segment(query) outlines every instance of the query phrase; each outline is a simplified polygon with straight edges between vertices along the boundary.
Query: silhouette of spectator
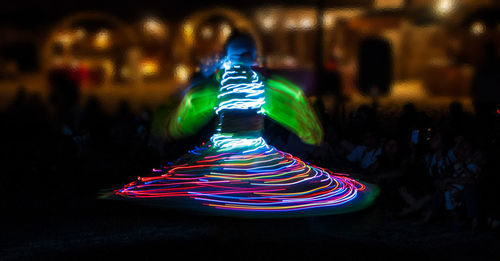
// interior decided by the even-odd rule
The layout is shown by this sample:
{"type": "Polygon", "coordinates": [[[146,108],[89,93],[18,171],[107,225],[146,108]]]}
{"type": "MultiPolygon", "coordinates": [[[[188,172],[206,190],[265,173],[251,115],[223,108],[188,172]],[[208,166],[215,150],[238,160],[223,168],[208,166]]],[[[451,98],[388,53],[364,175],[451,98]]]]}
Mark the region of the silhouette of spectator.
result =
{"type": "Polygon", "coordinates": [[[424,208],[431,199],[434,192],[434,189],[432,177],[427,173],[422,150],[422,146],[418,146],[413,142],[408,142],[407,150],[404,151],[404,157],[401,170],[403,175],[400,180],[399,194],[403,200],[405,205],[399,214],[401,217],[418,211],[424,208]]]}
{"type": "Polygon", "coordinates": [[[352,163],[366,174],[371,173],[375,170],[377,166],[378,158],[382,153],[382,149],[379,145],[378,137],[372,132],[369,132],[364,135],[363,143],[356,146],[346,157],[347,160],[352,163]]]}
{"type": "Polygon", "coordinates": [[[122,152],[127,149],[127,144],[135,135],[135,130],[133,122],[134,117],[131,111],[130,106],[127,101],[121,101],[116,112],[113,120],[113,124],[111,130],[111,138],[114,144],[119,151],[122,152]]]}
{"type": "Polygon", "coordinates": [[[453,172],[451,176],[447,181],[445,192],[445,204],[446,210],[451,211],[457,220],[459,217],[459,207],[465,205],[467,212],[467,216],[471,221],[474,228],[477,225],[479,214],[477,188],[477,182],[480,172],[480,167],[482,159],[482,154],[474,148],[471,142],[458,136],[455,147],[450,153],[450,158],[453,162],[453,172]]]}
{"type": "Polygon", "coordinates": [[[430,142],[430,152],[425,155],[425,165],[429,176],[432,177],[434,185],[434,192],[428,213],[426,217],[426,221],[430,221],[431,218],[434,218],[441,214],[444,209],[445,194],[448,178],[452,175],[455,156],[452,150],[446,150],[444,142],[441,133],[436,133],[432,138],[430,142]]]}
{"type": "Polygon", "coordinates": [[[80,129],[80,121],[81,113],[78,107],[79,93],[78,83],[68,68],[57,68],[50,72],[49,77],[50,88],[49,99],[53,106],[55,111],[55,126],[59,134],[59,155],[65,163],[72,164],[70,159],[74,160],[79,150],[79,146],[78,142],[81,142],[80,129]]]}
{"type": "Polygon", "coordinates": [[[458,102],[452,102],[449,106],[449,116],[444,119],[443,130],[446,135],[450,137],[454,137],[468,133],[472,128],[472,122],[470,118],[464,110],[462,104],[458,102]]]}
{"type": "Polygon", "coordinates": [[[395,138],[390,138],[382,145],[382,151],[376,163],[376,170],[378,178],[391,178],[400,175],[402,157],[399,144],[395,138]]]}
{"type": "Polygon", "coordinates": [[[89,133],[90,142],[91,146],[101,145],[106,142],[109,134],[109,120],[102,108],[99,100],[95,96],[91,96],[87,101],[86,105],[84,109],[82,120],[82,129],[89,133]]]}

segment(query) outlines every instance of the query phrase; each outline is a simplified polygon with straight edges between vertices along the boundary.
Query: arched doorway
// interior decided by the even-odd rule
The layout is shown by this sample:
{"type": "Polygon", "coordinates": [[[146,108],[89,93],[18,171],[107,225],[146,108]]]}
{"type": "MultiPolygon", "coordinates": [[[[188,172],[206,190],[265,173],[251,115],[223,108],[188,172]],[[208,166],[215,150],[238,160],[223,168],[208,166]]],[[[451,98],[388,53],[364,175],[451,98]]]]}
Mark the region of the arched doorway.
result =
{"type": "Polygon", "coordinates": [[[133,29],[129,25],[117,18],[104,13],[92,12],[82,12],[67,17],[57,24],[50,32],[42,48],[41,56],[42,72],[47,74],[56,68],[71,68],[82,87],[92,87],[105,85],[106,83],[120,81],[128,81],[140,78],[138,67],[140,52],[137,47],[138,37],[133,29]]]}
{"type": "Polygon", "coordinates": [[[257,50],[260,54],[261,48],[261,40],[255,25],[243,14],[231,9],[220,7],[209,9],[196,12],[187,17],[181,26],[173,46],[174,60],[178,62],[177,68],[182,68],[191,71],[204,59],[215,54],[222,52],[224,44],[228,36],[235,30],[241,31],[251,34],[254,38],[257,44],[257,50]]]}

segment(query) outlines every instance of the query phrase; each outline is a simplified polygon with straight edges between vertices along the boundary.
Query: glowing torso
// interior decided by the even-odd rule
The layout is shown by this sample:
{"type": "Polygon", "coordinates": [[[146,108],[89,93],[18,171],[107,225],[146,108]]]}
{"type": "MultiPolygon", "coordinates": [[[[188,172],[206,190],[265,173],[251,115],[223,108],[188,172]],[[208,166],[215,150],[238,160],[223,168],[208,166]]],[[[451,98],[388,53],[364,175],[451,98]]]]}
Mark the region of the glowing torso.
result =
{"type": "Polygon", "coordinates": [[[262,107],[265,102],[265,90],[264,85],[258,74],[249,67],[251,66],[237,65],[226,66],[221,78],[219,93],[217,97],[219,103],[215,108],[215,112],[218,116],[218,124],[216,133],[212,136],[211,140],[215,147],[222,151],[229,151],[235,149],[240,149],[246,147],[251,151],[268,146],[265,141],[261,136],[262,121],[264,113],[262,107]]]}
{"type": "Polygon", "coordinates": [[[218,115],[222,112],[234,110],[240,110],[253,111],[262,115],[262,106],[265,102],[264,93],[264,85],[256,72],[252,70],[250,66],[234,65],[226,69],[223,74],[220,84],[220,89],[218,97],[218,105],[215,110],[218,115]]]}

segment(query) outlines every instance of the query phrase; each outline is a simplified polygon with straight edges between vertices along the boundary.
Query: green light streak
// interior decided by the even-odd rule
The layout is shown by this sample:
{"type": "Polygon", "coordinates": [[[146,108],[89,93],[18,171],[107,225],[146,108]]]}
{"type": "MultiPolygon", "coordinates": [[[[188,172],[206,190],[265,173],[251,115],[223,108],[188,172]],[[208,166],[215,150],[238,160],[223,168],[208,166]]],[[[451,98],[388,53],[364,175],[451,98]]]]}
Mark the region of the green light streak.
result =
{"type": "MultiPolygon", "coordinates": [[[[317,145],[321,144],[323,137],[323,132],[320,123],[313,111],[300,87],[282,77],[277,76],[273,76],[265,81],[265,103],[262,107],[265,114],[297,135],[306,143],[317,145]]],[[[168,132],[170,137],[175,138],[179,138],[196,134],[215,115],[214,109],[217,105],[217,97],[219,89],[218,76],[213,78],[195,86],[187,93],[174,113],[168,117],[170,106],[160,107],[155,116],[158,120],[156,126],[166,126],[168,123],[168,132]]]]}
{"type": "Polygon", "coordinates": [[[217,104],[217,95],[219,87],[217,82],[214,80],[209,80],[193,87],[190,89],[181,102],[174,114],[172,114],[169,120],[168,129],[170,135],[174,138],[179,138],[196,134],[203,126],[209,122],[214,115],[214,108],[217,104]]]}
{"type": "Polygon", "coordinates": [[[320,123],[306,99],[305,95],[301,89],[301,88],[284,78],[277,76],[273,76],[266,81],[266,102],[263,106],[264,113],[273,119],[301,138],[305,143],[317,145],[321,144],[323,137],[323,132],[320,123]]]}

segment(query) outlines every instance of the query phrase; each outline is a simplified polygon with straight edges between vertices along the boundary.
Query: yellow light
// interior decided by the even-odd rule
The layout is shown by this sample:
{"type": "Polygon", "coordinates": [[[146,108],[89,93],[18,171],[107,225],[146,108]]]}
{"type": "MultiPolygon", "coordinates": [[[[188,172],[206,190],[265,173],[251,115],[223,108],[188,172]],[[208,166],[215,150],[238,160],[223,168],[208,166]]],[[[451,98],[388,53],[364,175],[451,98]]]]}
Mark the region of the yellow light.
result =
{"type": "Polygon", "coordinates": [[[263,8],[256,11],[255,18],[256,20],[264,31],[269,32],[275,29],[277,25],[278,21],[278,17],[280,13],[280,9],[278,8],[263,8]]]}
{"type": "Polygon", "coordinates": [[[113,62],[109,59],[106,59],[102,61],[102,66],[107,77],[112,77],[115,71],[115,67],[113,62]]]}
{"type": "Polygon", "coordinates": [[[290,30],[293,30],[297,28],[297,22],[292,18],[288,18],[285,22],[285,27],[290,30]]]}
{"type": "Polygon", "coordinates": [[[325,12],[323,15],[323,23],[326,28],[329,29],[333,26],[335,22],[335,18],[333,14],[325,12]]]}
{"type": "Polygon", "coordinates": [[[454,7],[454,0],[439,0],[435,8],[437,13],[441,15],[444,15],[450,12],[454,7]]]}
{"type": "Polygon", "coordinates": [[[193,26],[189,23],[186,22],[183,26],[182,28],[184,36],[187,38],[191,38],[194,32],[194,30],[193,26]]]}
{"type": "Polygon", "coordinates": [[[85,29],[82,28],[78,28],[74,30],[73,34],[75,39],[79,40],[83,39],[86,35],[86,33],[85,29]]]}
{"type": "Polygon", "coordinates": [[[188,81],[191,73],[191,71],[189,67],[183,64],[180,64],[175,67],[174,74],[175,79],[179,81],[180,82],[184,83],[188,81]]]}
{"type": "Polygon", "coordinates": [[[222,23],[220,26],[220,32],[222,40],[223,41],[224,41],[228,38],[232,31],[231,27],[230,25],[226,23],[222,23]]]}
{"type": "Polygon", "coordinates": [[[376,9],[383,9],[381,10],[388,9],[394,9],[403,8],[405,4],[405,1],[403,0],[375,0],[373,5],[375,8],[376,9]]]}
{"type": "Polygon", "coordinates": [[[326,10],[325,11],[323,15],[323,21],[324,25],[327,29],[331,28],[335,25],[338,20],[348,20],[352,19],[361,15],[365,12],[365,10],[357,8],[338,8],[332,9],[334,8],[330,8],[326,10]]]}
{"type": "Polygon", "coordinates": [[[267,16],[263,18],[262,23],[262,27],[265,29],[263,30],[269,31],[273,30],[276,24],[276,18],[273,16],[267,16]]]}
{"type": "Polygon", "coordinates": [[[213,32],[212,28],[208,26],[204,26],[201,31],[201,34],[202,38],[207,39],[211,38],[213,36],[213,32]]]}
{"type": "Polygon", "coordinates": [[[155,37],[162,38],[166,36],[166,27],[162,22],[155,18],[149,18],[144,21],[142,26],[144,31],[149,34],[155,37]]]}
{"type": "Polygon", "coordinates": [[[109,48],[111,39],[110,38],[110,34],[108,30],[103,30],[100,30],[96,35],[93,43],[95,48],[101,50],[109,48]]]}
{"type": "Polygon", "coordinates": [[[187,45],[192,45],[194,41],[194,28],[192,24],[188,22],[184,22],[184,23],[182,26],[182,33],[185,41],[187,45]]]}
{"type": "Polygon", "coordinates": [[[150,59],[146,59],[142,61],[140,65],[140,69],[143,76],[152,76],[158,74],[159,70],[159,65],[157,60],[150,59]]]}
{"type": "Polygon", "coordinates": [[[293,30],[309,30],[315,27],[317,22],[316,15],[317,17],[316,11],[312,8],[295,8],[297,9],[292,9],[286,13],[285,18],[285,23],[284,25],[286,29],[293,30]]]}
{"type": "Polygon", "coordinates": [[[60,42],[63,46],[67,46],[72,44],[73,40],[74,40],[72,34],[71,34],[67,32],[61,32],[57,34],[55,38],[56,38],[56,41],[60,42]]]}
{"type": "Polygon", "coordinates": [[[470,27],[470,32],[475,35],[480,35],[484,33],[486,29],[485,24],[479,21],[475,21],[470,27]]]}
{"type": "Polygon", "coordinates": [[[300,21],[300,25],[301,29],[309,30],[313,28],[316,24],[311,17],[302,17],[300,21]]]}

